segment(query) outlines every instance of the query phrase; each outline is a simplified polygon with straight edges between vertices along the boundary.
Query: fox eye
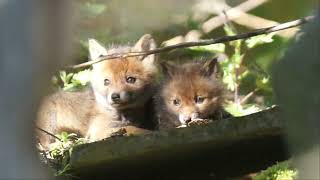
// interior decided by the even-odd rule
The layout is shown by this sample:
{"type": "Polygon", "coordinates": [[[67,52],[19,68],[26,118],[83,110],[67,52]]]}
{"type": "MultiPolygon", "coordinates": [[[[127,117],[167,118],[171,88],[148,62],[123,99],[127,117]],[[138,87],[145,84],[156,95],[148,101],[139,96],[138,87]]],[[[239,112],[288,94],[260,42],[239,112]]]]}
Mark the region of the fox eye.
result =
{"type": "Polygon", "coordinates": [[[180,100],[179,99],[175,99],[174,98],[173,103],[175,106],[179,106],[180,104],[180,100]]]}
{"type": "Polygon", "coordinates": [[[132,84],[136,82],[136,78],[129,76],[126,78],[126,82],[129,83],[131,83],[132,84]]]}
{"type": "Polygon", "coordinates": [[[198,104],[204,103],[203,102],[205,98],[201,96],[196,96],[195,98],[195,102],[198,104]]]}
{"type": "Polygon", "coordinates": [[[107,86],[110,84],[110,80],[108,79],[104,79],[104,85],[107,86]]]}

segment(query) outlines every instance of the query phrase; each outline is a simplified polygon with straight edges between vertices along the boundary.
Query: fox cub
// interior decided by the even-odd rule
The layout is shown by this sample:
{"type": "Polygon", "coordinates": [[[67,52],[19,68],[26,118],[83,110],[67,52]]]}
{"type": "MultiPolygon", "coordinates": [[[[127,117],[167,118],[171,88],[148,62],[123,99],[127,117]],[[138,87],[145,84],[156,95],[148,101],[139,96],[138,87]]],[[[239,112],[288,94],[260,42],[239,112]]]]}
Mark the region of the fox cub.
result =
{"type": "Polygon", "coordinates": [[[213,59],[204,63],[198,62],[193,62],[180,65],[175,65],[167,63],[163,63],[161,64],[165,77],[159,94],[157,111],[158,109],[159,127],[161,129],[168,128],[172,128],[184,125],[188,125],[191,121],[195,121],[201,119],[212,119],[214,120],[224,118],[221,116],[228,116],[228,114],[222,110],[223,94],[223,86],[217,79],[217,60],[213,59]]]}
{"type": "MultiPolygon", "coordinates": [[[[36,122],[38,127],[53,134],[59,133],[63,131],[77,133],[80,137],[85,137],[92,141],[100,140],[109,136],[114,132],[121,128],[125,127],[134,132],[146,129],[153,130],[156,126],[156,118],[153,118],[153,103],[152,98],[154,94],[156,85],[156,77],[158,72],[154,55],[149,55],[145,57],[126,57],[118,59],[110,59],[93,65],[91,81],[91,87],[85,90],[77,92],[66,92],[60,91],[46,98],[40,108],[36,122]]],[[[148,51],[156,48],[155,42],[151,35],[146,34],[132,47],[119,47],[106,49],[95,40],[89,39],[89,47],[90,59],[94,60],[103,55],[118,53],[123,53],[137,51],[148,51]]],[[[36,132],[42,146],[47,147],[53,141],[52,137],[40,131],[36,132]]]]}

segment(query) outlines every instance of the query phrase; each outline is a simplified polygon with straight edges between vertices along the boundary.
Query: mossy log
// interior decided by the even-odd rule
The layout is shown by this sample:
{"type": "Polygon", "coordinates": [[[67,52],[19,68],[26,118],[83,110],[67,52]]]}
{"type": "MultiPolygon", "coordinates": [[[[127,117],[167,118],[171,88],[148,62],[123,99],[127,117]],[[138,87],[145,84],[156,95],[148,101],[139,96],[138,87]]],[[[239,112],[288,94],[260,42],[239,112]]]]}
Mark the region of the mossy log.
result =
{"type": "Polygon", "coordinates": [[[80,145],[75,147],[72,151],[70,159],[70,164],[74,172],[77,176],[85,178],[102,177],[109,179],[169,179],[173,178],[177,179],[181,178],[186,179],[223,179],[227,177],[232,177],[263,169],[276,162],[286,159],[287,155],[283,138],[284,130],[284,124],[280,119],[279,108],[272,108],[267,110],[242,117],[235,117],[213,122],[206,125],[202,125],[184,128],[173,129],[151,133],[143,136],[119,137],[110,138],[103,141],[80,145]]]}

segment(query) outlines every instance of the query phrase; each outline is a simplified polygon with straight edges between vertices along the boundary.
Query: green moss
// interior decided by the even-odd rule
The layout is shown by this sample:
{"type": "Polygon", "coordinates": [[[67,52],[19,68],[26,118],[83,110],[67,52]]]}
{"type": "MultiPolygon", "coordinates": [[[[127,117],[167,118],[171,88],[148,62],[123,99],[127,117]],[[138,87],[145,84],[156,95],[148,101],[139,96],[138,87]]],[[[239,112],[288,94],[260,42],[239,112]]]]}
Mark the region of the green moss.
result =
{"type": "Polygon", "coordinates": [[[296,169],[291,166],[291,161],[285,161],[283,162],[277,163],[277,164],[272,166],[261,172],[256,176],[252,179],[255,180],[293,180],[297,179],[297,177],[298,173],[296,169]]]}

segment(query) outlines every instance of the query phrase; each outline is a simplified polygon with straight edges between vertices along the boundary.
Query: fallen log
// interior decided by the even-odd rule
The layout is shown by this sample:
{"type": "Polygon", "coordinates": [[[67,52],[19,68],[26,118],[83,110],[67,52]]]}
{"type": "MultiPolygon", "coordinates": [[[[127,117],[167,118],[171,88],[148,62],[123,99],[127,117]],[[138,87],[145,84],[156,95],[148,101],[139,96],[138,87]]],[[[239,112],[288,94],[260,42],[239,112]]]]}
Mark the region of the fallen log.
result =
{"type": "Polygon", "coordinates": [[[264,169],[278,161],[286,160],[288,157],[284,140],[284,123],[280,119],[278,107],[274,108],[242,117],[235,117],[214,122],[210,124],[169,130],[156,132],[142,136],[122,137],[116,137],[107,139],[103,141],[80,145],[73,148],[70,159],[70,164],[75,175],[84,179],[91,178],[120,179],[195,179],[223,179],[237,176],[264,169]]]}

